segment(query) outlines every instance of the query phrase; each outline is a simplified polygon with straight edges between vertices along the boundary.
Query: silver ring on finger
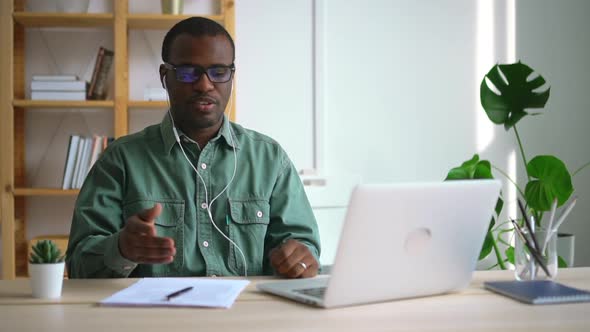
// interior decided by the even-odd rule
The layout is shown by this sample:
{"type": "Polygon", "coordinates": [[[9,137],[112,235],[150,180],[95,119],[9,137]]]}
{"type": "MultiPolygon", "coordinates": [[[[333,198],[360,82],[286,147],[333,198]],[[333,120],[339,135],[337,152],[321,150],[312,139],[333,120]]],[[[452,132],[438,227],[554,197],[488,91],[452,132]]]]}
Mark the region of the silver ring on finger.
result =
{"type": "Polygon", "coordinates": [[[309,267],[303,262],[298,262],[299,265],[305,270],[309,267]]]}

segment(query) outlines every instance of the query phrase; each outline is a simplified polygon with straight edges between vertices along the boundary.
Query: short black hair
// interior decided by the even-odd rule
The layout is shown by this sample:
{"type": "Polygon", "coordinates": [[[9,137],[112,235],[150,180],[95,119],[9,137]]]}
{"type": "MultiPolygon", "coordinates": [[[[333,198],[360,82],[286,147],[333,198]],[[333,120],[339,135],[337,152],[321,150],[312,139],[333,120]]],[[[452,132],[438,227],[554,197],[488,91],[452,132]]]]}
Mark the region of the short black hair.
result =
{"type": "Polygon", "coordinates": [[[167,63],[170,55],[170,48],[175,38],[179,35],[184,34],[188,34],[194,37],[209,36],[213,37],[219,35],[224,35],[229,41],[231,45],[233,53],[232,60],[233,62],[235,59],[235,46],[232,37],[224,27],[218,23],[210,19],[202,17],[191,17],[177,23],[169,30],[164,38],[162,46],[162,60],[167,63]]]}

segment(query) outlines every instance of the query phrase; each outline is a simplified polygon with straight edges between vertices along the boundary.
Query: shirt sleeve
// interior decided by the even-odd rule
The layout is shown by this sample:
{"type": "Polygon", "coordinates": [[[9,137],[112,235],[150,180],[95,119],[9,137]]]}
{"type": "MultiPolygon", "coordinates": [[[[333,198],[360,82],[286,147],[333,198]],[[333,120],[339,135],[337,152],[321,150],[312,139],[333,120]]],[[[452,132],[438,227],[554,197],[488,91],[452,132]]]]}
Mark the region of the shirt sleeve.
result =
{"type": "Polygon", "coordinates": [[[303,184],[293,164],[283,151],[281,161],[281,165],[282,169],[279,174],[272,192],[270,201],[271,217],[265,240],[264,271],[265,274],[271,274],[275,272],[270,264],[269,257],[270,250],[276,247],[286,240],[293,239],[298,241],[306,245],[314,256],[318,263],[321,251],[320,244],[320,238],[317,223],[310,204],[306,195],[303,184]]]}
{"type": "Polygon", "coordinates": [[[121,202],[123,189],[122,187],[125,182],[125,173],[122,160],[118,154],[116,147],[112,146],[94,166],[89,173],[78,196],[73,215],[66,258],[69,278],[97,278],[128,277],[138,264],[124,258],[120,253],[118,243],[120,231],[124,225],[123,215],[121,202]]]}

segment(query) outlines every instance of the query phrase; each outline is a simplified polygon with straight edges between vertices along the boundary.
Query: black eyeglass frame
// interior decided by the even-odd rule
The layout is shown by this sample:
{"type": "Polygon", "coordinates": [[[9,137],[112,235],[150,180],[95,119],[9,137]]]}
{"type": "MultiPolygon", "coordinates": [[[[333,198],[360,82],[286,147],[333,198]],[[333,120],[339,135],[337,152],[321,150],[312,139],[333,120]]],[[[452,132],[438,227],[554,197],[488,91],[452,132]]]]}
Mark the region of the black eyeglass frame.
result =
{"type": "Polygon", "coordinates": [[[169,63],[164,62],[163,64],[166,69],[170,70],[174,70],[176,74],[175,77],[176,80],[182,83],[194,83],[198,81],[204,73],[206,75],[210,82],[215,83],[226,83],[232,80],[234,74],[236,69],[234,63],[227,65],[215,65],[205,68],[201,66],[195,65],[187,65],[175,66],[169,63]],[[193,81],[189,82],[179,79],[178,74],[178,68],[191,68],[198,69],[200,72],[199,76],[193,81]],[[216,81],[212,80],[208,72],[210,69],[214,69],[219,68],[230,69],[231,71],[228,79],[224,81],[216,81]]]}

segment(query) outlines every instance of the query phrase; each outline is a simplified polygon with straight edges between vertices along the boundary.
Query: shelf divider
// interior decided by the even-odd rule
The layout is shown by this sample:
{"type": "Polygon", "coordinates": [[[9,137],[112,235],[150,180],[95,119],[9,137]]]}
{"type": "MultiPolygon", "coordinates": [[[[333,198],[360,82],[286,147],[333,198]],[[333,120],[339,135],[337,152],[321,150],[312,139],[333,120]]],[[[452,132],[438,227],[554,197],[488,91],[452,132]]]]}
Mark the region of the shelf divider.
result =
{"type": "Polygon", "coordinates": [[[129,101],[128,106],[130,108],[137,108],[156,109],[167,109],[168,105],[166,101],[146,101],[137,100],[133,101],[129,101]]]}
{"type": "Polygon", "coordinates": [[[19,187],[14,189],[14,195],[17,196],[74,196],[79,193],[79,189],[73,189],[65,190],[54,188],[23,188],[19,187]]]}
{"type": "Polygon", "coordinates": [[[35,12],[13,12],[13,19],[19,24],[25,27],[79,27],[83,28],[100,27],[112,27],[114,18],[113,13],[57,13],[35,12]]]}
{"type": "Polygon", "coordinates": [[[13,101],[13,106],[17,107],[26,108],[113,108],[115,103],[111,100],[87,100],[83,101],[51,100],[38,100],[18,99],[13,101]]]}
{"type": "MultiPolygon", "coordinates": [[[[181,15],[159,14],[129,14],[127,20],[129,28],[134,29],[145,29],[162,30],[166,30],[170,29],[173,25],[182,20],[191,17],[195,15],[181,15]]],[[[224,16],[220,15],[206,15],[202,16],[221,23],[224,21],[224,16]]]]}

